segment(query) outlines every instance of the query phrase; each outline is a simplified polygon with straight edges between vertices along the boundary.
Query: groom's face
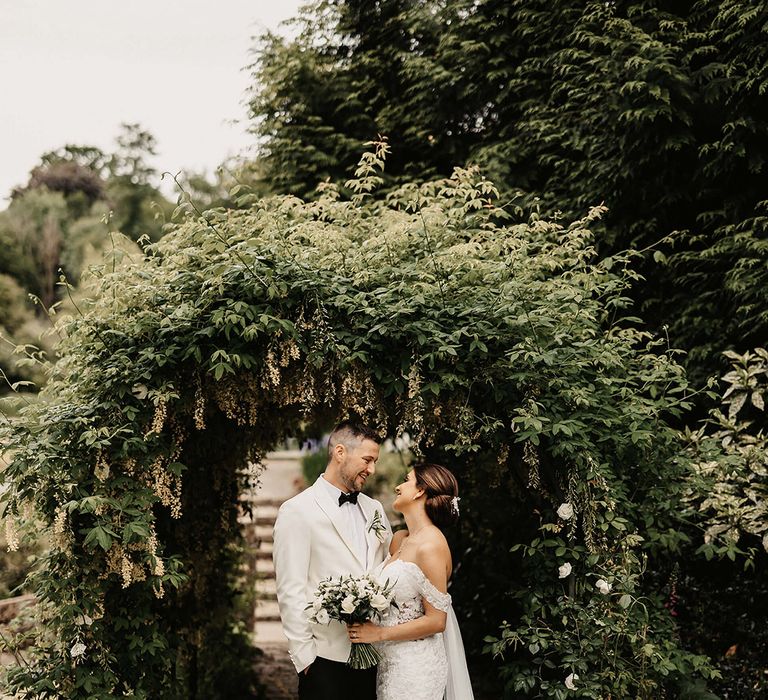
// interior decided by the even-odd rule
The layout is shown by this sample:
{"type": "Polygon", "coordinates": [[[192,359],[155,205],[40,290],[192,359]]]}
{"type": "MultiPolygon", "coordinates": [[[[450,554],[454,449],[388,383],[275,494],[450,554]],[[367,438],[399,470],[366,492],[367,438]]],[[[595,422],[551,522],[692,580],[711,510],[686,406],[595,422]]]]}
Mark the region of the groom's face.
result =
{"type": "Polygon", "coordinates": [[[375,441],[365,439],[358,443],[351,444],[346,450],[340,469],[340,475],[344,484],[349,491],[360,491],[364,485],[367,478],[375,473],[375,468],[379,455],[380,447],[375,441]]]}

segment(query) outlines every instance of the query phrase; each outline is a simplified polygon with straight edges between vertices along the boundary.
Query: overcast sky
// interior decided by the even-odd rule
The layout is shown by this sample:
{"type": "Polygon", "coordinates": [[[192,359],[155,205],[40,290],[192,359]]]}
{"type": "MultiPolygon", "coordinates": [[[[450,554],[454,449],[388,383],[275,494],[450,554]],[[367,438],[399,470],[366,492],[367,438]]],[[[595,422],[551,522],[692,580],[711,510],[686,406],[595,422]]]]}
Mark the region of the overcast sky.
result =
{"type": "Polygon", "coordinates": [[[23,184],[41,154],[68,143],[91,144],[111,150],[121,122],[138,122],[157,138],[159,155],[154,165],[160,170],[207,169],[210,173],[220,162],[253,146],[253,139],[246,134],[244,93],[249,81],[243,67],[248,64],[252,37],[267,28],[275,30],[281,21],[295,15],[301,0],[129,0],[0,0],[0,209],[13,186],[23,184]]]}

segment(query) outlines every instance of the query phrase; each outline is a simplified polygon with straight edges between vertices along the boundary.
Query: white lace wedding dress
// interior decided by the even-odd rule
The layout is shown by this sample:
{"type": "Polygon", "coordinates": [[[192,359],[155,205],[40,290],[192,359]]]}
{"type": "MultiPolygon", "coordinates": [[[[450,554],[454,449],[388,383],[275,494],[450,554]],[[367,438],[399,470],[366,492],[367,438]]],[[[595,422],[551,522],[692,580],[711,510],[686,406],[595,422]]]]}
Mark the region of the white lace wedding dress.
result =
{"type": "Polygon", "coordinates": [[[424,615],[424,598],[437,609],[447,613],[446,631],[420,640],[382,642],[375,645],[382,657],[377,671],[377,700],[472,700],[473,696],[465,659],[461,637],[449,594],[440,592],[429,580],[417,564],[400,559],[384,561],[377,573],[382,582],[388,580],[394,583],[393,599],[398,605],[391,607],[382,620],[382,625],[391,626],[412,620],[424,615]]]}

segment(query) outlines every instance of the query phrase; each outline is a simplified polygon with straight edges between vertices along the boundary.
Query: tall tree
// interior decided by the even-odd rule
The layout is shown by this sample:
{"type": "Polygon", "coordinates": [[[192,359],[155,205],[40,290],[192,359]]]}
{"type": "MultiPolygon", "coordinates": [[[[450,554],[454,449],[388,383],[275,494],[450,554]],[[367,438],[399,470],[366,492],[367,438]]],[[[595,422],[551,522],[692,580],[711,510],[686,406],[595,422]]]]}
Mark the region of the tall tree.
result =
{"type": "Polygon", "coordinates": [[[63,240],[69,221],[68,209],[64,196],[59,192],[51,192],[44,188],[25,192],[22,196],[15,197],[7,211],[0,213],[0,235],[15,252],[19,280],[27,290],[41,299],[47,308],[56,300],[55,287],[63,240]]]}
{"type": "Polygon", "coordinates": [[[109,175],[107,181],[106,194],[114,213],[113,225],[123,233],[135,240],[144,235],[155,241],[160,238],[165,215],[169,214],[172,208],[155,184],[158,172],[149,161],[156,155],[156,140],[152,134],[136,123],[124,123],[116,140],[116,149],[110,156],[106,164],[109,175]]]}
{"type": "Polygon", "coordinates": [[[254,82],[250,105],[255,133],[262,144],[266,178],[279,190],[310,197],[317,184],[326,179],[341,181],[357,161],[364,143],[382,132],[393,146],[387,172],[399,181],[414,176],[449,174],[452,167],[467,157],[459,135],[466,131],[464,113],[453,114],[459,103],[449,84],[451,72],[440,70],[434,59],[444,25],[455,13],[454,7],[408,0],[395,0],[372,3],[325,0],[305,9],[294,22],[298,32],[295,40],[269,33],[262,36],[256,48],[256,62],[251,66],[254,82]]]}
{"type": "Polygon", "coordinates": [[[172,207],[159,190],[156,184],[158,173],[150,161],[156,154],[156,141],[153,135],[136,123],[124,123],[117,137],[114,152],[106,152],[95,146],[68,144],[59,149],[42,154],[39,164],[31,171],[28,183],[23,187],[14,190],[12,197],[17,199],[30,190],[45,189],[64,194],[72,219],[89,216],[92,204],[101,200],[113,214],[113,226],[135,240],[144,235],[156,241],[162,234],[162,225],[172,207]]]}

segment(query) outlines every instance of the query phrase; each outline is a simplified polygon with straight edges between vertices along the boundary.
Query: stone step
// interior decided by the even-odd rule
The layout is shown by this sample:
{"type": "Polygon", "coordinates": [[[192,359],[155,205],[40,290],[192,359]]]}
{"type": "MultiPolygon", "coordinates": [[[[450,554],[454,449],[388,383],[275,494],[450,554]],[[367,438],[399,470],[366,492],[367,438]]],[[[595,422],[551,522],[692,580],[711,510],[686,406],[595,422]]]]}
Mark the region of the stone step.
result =
{"type": "Polygon", "coordinates": [[[257,581],[256,586],[259,587],[261,581],[266,581],[275,579],[275,571],[271,557],[267,558],[252,557],[244,560],[240,568],[243,574],[253,576],[257,581]]]}
{"type": "Polygon", "coordinates": [[[277,514],[276,512],[262,512],[259,510],[255,510],[251,515],[243,514],[238,517],[238,522],[245,527],[252,527],[256,526],[263,527],[273,527],[275,523],[277,514]]]}
{"type": "Polygon", "coordinates": [[[269,517],[276,518],[279,509],[279,505],[260,505],[252,504],[251,511],[254,516],[269,517]]]}
{"type": "Polygon", "coordinates": [[[250,545],[272,544],[272,531],[274,530],[274,526],[265,524],[259,525],[250,522],[248,523],[243,523],[243,534],[250,545]]]}
{"type": "Polygon", "coordinates": [[[277,450],[267,453],[265,460],[265,463],[296,462],[300,462],[306,454],[303,450],[277,450]]]}
{"type": "Polygon", "coordinates": [[[280,621],[279,607],[277,601],[265,599],[257,601],[255,612],[255,617],[256,621],[280,621]]]}
{"type": "MultiPolygon", "coordinates": [[[[289,659],[287,646],[287,641],[283,632],[281,623],[277,621],[263,621],[255,624],[254,636],[257,646],[264,649],[264,645],[279,644],[279,657],[286,662],[289,667],[289,679],[295,683],[296,678],[297,678],[289,659]]],[[[268,676],[269,682],[267,685],[268,688],[267,693],[274,691],[276,679],[271,672],[268,676]]],[[[293,693],[279,697],[289,700],[295,700],[298,696],[294,685],[293,693]]],[[[339,698],[344,699],[350,697],[345,695],[338,695],[339,698]]]]}
{"type": "Polygon", "coordinates": [[[277,510],[268,511],[254,510],[251,514],[243,513],[237,516],[237,520],[241,525],[245,525],[247,527],[250,525],[274,525],[277,518],[277,510]]]}
{"type": "Polygon", "coordinates": [[[245,493],[242,497],[243,500],[250,503],[254,509],[273,509],[277,511],[284,501],[279,499],[269,498],[261,496],[257,493],[253,494],[245,493]]]}
{"type": "Polygon", "coordinates": [[[264,615],[257,613],[255,620],[256,624],[264,622],[275,623],[280,623],[281,621],[279,614],[275,615],[268,615],[264,614],[264,615]]]}
{"type": "Polygon", "coordinates": [[[258,540],[262,543],[273,544],[273,528],[270,526],[257,526],[253,528],[253,537],[258,540]]]}
{"type": "Polygon", "coordinates": [[[274,575],[274,566],[271,558],[258,558],[257,556],[255,564],[255,569],[258,576],[264,576],[265,574],[269,574],[274,575]]]}
{"type": "Polygon", "coordinates": [[[265,593],[274,594],[276,591],[276,583],[274,577],[269,578],[259,579],[256,582],[256,586],[257,597],[259,597],[259,594],[267,594],[265,593]]]}

